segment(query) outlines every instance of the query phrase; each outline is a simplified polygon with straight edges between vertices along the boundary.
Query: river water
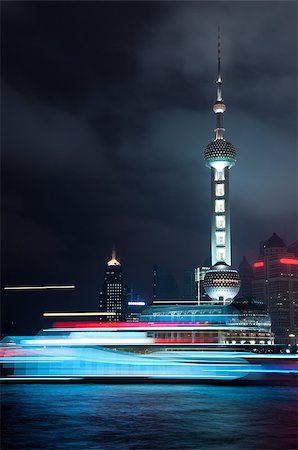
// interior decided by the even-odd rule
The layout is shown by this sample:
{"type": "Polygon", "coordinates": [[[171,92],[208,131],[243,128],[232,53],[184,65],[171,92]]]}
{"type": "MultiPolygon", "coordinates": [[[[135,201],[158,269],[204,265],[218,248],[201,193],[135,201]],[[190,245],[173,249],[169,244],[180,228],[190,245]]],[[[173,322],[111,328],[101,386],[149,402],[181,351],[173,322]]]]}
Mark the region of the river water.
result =
{"type": "Polygon", "coordinates": [[[260,450],[293,450],[298,448],[298,387],[246,386],[170,385],[106,385],[94,384],[72,385],[20,384],[16,385],[3,385],[1,389],[2,407],[2,438],[1,449],[15,450],[20,449],[57,449],[154,450],[164,449],[241,450],[255,449],[260,450]]]}

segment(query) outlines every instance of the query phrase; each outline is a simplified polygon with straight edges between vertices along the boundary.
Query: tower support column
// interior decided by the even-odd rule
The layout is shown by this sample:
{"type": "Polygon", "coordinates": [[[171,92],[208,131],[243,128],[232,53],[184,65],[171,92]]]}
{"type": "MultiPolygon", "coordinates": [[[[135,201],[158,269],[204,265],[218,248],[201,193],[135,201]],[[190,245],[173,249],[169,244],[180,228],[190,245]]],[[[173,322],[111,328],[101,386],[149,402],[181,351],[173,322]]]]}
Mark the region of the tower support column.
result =
{"type": "Polygon", "coordinates": [[[229,170],[226,166],[220,170],[212,166],[211,171],[211,260],[212,266],[218,262],[224,262],[228,265],[231,265],[231,249],[230,226],[230,212],[229,189],[229,170]]]}

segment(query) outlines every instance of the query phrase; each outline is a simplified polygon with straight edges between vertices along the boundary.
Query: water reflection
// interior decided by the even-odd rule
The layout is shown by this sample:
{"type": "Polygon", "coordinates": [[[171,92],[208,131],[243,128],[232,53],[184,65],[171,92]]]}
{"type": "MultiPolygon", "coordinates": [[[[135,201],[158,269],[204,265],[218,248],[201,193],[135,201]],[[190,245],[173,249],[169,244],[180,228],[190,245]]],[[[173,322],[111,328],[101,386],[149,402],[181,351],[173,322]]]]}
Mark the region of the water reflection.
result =
{"type": "Polygon", "coordinates": [[[205,450],[276,449],[297,449],[297,401],[298,389],[294,387],[208,386],[146,385],[7,385],[2,387],[2,449],[127,449],[196,449],[201,448],[205,450]]]}

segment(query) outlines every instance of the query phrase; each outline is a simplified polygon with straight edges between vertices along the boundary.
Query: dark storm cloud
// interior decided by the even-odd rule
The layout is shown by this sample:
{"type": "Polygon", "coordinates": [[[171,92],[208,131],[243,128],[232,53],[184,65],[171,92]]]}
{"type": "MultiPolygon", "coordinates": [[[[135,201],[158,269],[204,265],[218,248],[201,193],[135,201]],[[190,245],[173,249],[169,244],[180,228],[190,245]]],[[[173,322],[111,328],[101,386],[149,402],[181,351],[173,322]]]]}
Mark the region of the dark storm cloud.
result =
{"type": "Polygon", "coordinates": [[[232,231],[236,264],[245,252],[251,258],[257,253],[258,241],[276,231],[289,240],[295,240],[295,151],[296,78],[295,2],[151,2],[147,3],[89,2],[27,3],[5,3],[3,44],[6,148],[3,153],[5,166],[4,207],[6,211],[7,263],[6,275],[14,284],[23,264],[27,266],[27,272],[41,266],[42,255],[38,250],[44,244],[47,263],[44,272],[73,278],[79,283],[93,284],[97,290],[101,282],[101,269],[113,243],[117,245],[130,282],[150,296],[151,265],[156,262],[169,266],[178,274],[186,267],[202,263],[209,251],[209,175],[202,158],[203,149],[213,139],[214,115],[211,108],[215,95],[217,23],[221,24],[224,89],[224,96],[228,109],[225,115],[226,135],[237,147],[239,160],[231,173],[232,231]],[[14,271],[16,247],[20,253],[18,270],[14,271]],[[26,245],[20,245],[25,227],[27,238],[26,245]]]}
{"type": "Polygon", "coordinates": [[[7,105],[6,110],[7,123],[6,127],[7,139],[9,144],[6,155],[8,159],[31,169],[35,166],[42,171],[50,172],[62,170],[76,173],[78,176],[91,175],[102,166],[102,156],[100,139],[87,123],[83,122],[76,114],[61,110],[29,98],[4,88],[5,101],[7,105]]]}

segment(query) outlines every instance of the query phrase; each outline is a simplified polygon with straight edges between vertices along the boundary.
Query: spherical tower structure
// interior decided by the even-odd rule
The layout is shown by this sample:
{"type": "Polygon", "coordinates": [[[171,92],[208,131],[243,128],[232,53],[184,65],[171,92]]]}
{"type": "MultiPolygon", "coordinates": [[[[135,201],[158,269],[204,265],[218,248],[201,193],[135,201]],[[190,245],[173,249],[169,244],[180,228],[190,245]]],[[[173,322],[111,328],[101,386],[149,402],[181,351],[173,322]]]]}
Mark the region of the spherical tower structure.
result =
{"type": "Polygon", "coordinates": [[[224,138],[223,115],[226,109],[222,96],[221,56],[220,51],[220,35],[218,32],[218,63],[217,90],[217,98],[213,108],[216,118],[215,138],[206,148],[204,152],[204,156],[207,167],[211,169],[211,261],[212,267],[206,274],[203,282],[206,293],[211,298],[213,303],[218,303],[227,304],[236,296],[240,288],[240,277],[236,270],[231,268],[230,208],[229,193],[229,170],[236,164],[236,150],[234,146],[224,138]]]}

